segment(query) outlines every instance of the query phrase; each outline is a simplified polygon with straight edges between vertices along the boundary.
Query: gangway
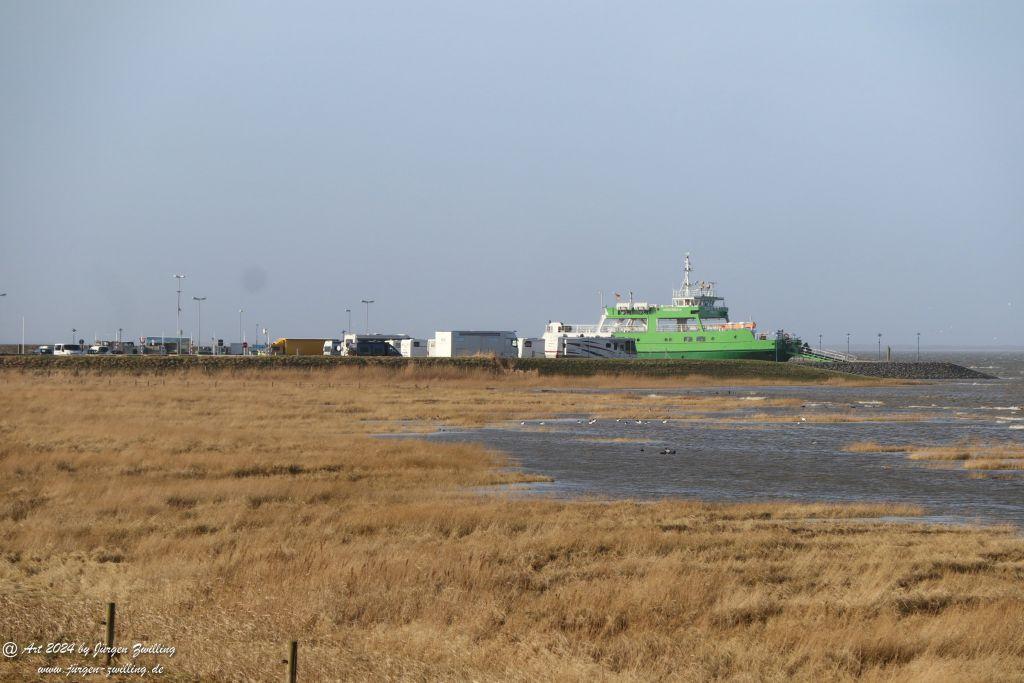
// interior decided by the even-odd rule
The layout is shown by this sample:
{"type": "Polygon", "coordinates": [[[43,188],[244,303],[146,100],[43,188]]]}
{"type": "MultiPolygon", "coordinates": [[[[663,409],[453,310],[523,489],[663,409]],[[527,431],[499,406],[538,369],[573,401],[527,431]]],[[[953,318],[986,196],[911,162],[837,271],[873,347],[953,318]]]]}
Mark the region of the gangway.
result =
{"type": "Polygon", "coordinates": [[[829,349],[821,348],[813,348],[805,346],[799,349],[795,354],[797,358],[807,360],[833,362],[852,362],[858,360],[855,355],[840,352],[829,349]]]}

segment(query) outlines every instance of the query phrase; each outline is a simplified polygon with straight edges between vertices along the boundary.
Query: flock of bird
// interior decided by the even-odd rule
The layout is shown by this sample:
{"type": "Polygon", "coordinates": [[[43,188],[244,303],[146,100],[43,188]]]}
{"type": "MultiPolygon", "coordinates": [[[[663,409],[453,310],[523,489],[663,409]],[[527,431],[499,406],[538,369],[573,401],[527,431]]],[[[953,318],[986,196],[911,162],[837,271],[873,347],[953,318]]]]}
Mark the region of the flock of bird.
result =
{"type": "MultiPolygon", "coordinates": [[[[649,420],[645,422],[643,419],[629,420],[616,419],[615,423],[634,423],[638,425],[651,424],[656,421],[649,420]]],[[[586,425],[593,425],[598,421],[595,417],[586,421],[586,425]]],[[[660,424],[668,424],[669,420],[667,419],[662,419],[660,424]]],[[[581,419],[577,419],[576,424],[583,424],[585,420],[581,419]]],[[[521,421],[520,426],[525,426],[529,423],[526,421],[521,421]]],[[[546,425],[546,421],[539,421],[537,425],[546,425]]]]}

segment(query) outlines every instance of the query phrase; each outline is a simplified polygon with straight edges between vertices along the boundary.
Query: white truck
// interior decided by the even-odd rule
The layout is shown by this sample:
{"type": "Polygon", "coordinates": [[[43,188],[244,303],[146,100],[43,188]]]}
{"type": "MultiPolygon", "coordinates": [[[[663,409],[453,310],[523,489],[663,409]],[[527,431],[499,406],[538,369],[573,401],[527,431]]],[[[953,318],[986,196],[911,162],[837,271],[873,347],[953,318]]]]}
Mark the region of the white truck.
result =
{"type": "Polygon", "coordinates": [[[516,331],[492,331],[454,330],[452,331],[437,331],[434,338],[428,346],[429,355],[437,357],[463,357],[479,355],[493,355],[500,358],[510,358],[518,356],[517,338],[516,331]]]}

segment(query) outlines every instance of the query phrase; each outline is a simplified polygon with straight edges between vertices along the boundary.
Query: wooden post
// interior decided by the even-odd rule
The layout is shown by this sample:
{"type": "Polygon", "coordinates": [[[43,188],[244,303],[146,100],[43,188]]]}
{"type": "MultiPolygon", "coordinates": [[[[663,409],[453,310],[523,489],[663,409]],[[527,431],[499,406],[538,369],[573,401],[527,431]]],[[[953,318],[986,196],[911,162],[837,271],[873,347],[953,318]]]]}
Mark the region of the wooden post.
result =
{"type": "MultiPolygon", "coordinates": [[[[106,627],[106,646],[112,649],[114,645],[115,632],[116,602],[107,603],[106,627]]],[[[106,657],[108,666],[111,662],[112,658],[112,654],[109,650],[106,657]]]]}
{"type": "Polygon", "coordinates": [[[289,645],[288,657],[286,661],[287,667],[286,683],[296,683],[297,679],[297,659],[298,641],[291,641],[289,645]]]}

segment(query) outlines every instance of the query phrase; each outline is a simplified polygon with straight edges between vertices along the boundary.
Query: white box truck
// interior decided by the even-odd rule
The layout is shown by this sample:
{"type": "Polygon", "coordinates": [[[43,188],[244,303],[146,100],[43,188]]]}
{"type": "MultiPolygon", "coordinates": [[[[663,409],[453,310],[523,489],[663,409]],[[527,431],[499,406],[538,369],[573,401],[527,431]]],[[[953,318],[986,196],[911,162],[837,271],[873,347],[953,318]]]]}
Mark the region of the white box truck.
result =
{"type": "Polygon", "coordinates": [[[490,331],[456,330],[453,331],[437,331],[434,339],[432,356],[441,357],[463,357],[479,355],[492,355],[502,358],[509,358],[518,356],[516,331],[490,331]]]}

